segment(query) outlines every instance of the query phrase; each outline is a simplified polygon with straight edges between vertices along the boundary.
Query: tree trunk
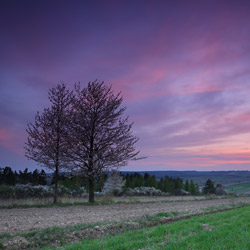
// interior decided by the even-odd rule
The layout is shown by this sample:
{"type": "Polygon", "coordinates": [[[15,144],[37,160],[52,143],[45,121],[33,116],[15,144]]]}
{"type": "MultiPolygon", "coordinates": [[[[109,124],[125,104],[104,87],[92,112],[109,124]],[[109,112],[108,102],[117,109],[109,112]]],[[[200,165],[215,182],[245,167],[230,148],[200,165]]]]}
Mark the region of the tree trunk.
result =
{"type": "Polygon", "coordinates": [[[54,178],[55,183],[54,198],[54,203],[57,203],[58,189],[58,166],[56,166],[56,168],[54,178]]]}
{"type": "Polygon", "coordinates": [[[60,140],[60,115],[59,108],[59,104],[58,102],[57,109],[57,129],[56,127],[57,138],[56,143],[57,141],[56,148],[56,154],[55,171],[55,186],[54,199],[54,203],[57,203],[58,189],[58,180],[59,164],[59,156],[60,146],[59,148],[60,140]]]}
{"type": "Polygon", "coordinates": [[[89,201],[90,203],[94,203],[94,178],[90,177],[92,178],[89,178],[89,201]]]}

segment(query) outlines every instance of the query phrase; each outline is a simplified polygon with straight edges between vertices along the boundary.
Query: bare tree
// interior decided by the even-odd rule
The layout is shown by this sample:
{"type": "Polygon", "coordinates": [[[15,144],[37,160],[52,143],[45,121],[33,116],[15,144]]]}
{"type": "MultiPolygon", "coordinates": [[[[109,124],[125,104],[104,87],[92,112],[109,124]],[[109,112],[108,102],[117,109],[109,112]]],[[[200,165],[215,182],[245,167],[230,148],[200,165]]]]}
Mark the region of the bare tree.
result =
{"type": "Polygon", "coordinates": [[[138,140],[138,138],[132,135],[131,129],[133,124],[128,122],[128,117],[122,118],[122,116],[126,108],[121,106],[123,100],[120,93],[116,94],[107,86],[103,83],[95,82],[90,82],[86,88],[81,89],[80,84],[75,85],[76,95],[74,101],[74,118],[70,127],[70,136],[68,141],[71,143],[70,150],[70,157],[73,161],[75,166],[75,170],[87,177],[89,182],[89,202],[94,202],[94,179],[104,173],[120,167],[126,165],[128,160],[133,160],[138,155],[139,151],[135,151],[135,144],[138,140]]]}
{"type": "Polygon", "coordinates": [[[42,114],[37,112],[34,123],[29,123],[26,130],[28,134],[27,142],[25,143],[25,147],[26,151],[25,156],[29,159],[31,159],[37,162],[41,165],[49,169],[54,171],[55,188],[54,197],[54,203],[57,203],[58,175],[59,171],[68,166],[69,161],[65,154],[68,148],[68,146],[64,138],[67,132],[67,128],[69,121],[68,117],[72,109],[71,105],[73,98],[73,92],[66,89],[66,86],[62,83],[53,88],[49,90],[49,99],[51,103],[51,107],[43,110],[42,114]]]}

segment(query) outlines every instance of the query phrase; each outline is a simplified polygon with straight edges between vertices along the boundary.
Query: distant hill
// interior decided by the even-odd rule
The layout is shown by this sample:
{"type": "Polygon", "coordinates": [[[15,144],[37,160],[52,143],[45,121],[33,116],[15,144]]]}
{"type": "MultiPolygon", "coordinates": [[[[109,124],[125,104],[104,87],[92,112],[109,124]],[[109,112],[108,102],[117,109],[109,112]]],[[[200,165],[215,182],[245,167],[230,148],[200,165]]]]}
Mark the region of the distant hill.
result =
{"type": "MultiPolygon", "coordinates": [[[[202,186],[204,185],[207,179],[211,179],[216,185],[218,183],[226,185],[233,183],[235,183],[250,182],[250,171],[138,171],[137,173],[143,175],[146,173],[153,175],[158,179],[163,178],[166,176],[177,178],[178,177],[184,179],[193,179],[194,182],[197,183],[202,186]]],[[[132,173],[136,172],[134,171],[121,171],[122,174],[132,173]]]]}

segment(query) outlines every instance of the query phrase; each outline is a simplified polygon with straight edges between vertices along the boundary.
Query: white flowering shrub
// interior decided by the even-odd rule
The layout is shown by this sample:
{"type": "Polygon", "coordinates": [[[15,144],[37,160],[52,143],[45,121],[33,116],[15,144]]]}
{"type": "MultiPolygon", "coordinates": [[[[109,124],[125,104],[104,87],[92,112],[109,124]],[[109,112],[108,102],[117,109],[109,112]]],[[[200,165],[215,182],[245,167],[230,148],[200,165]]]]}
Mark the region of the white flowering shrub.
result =
{"type": "MultiPolygon", "coordinates": [[[[21,185],[12,186],[2,185],[0,187],[0,199],[4,199],[15,198],[19,199],[30,198],[39,198],[52,197],[54,194],[54,186],[44,186],[40,185],[36,186],[28,185],[30,184],[23,185],[19,184],[21,185]]],[[[61,196],[67,195],[71,195],[71,191],[63,186],[58,188],[58,194],[61,196]]]]}
{"type": "Polygon", "coordinates": [[[122,193],[124,185],[125,187],[125,180],[123,180],[123,179],[119,172],[113,172],[111,176],[110,175],[104,185],[102,192],[102,194],[106,195],[110,194],[119,195],[122,193]]]}
{"type": "Polygon", "coordinates": [[[49,197],[53,196],[53,191],[47,186],[43,186],[39,185],[37,186],[33,186],[26,184],[28,185],[16,185],[15,188],[15,198],[21,199],[24,198],[40,198],[49,197]]]}
{"type": "Polygon", "coordinates": [[[167,194],[158,189],[156,189],[153,187],[137,187],[133,189],[132,188],[128,188],[126,191],[127,196],[128,195],[137,196],[158,196],[165,195],[167,194]]]}

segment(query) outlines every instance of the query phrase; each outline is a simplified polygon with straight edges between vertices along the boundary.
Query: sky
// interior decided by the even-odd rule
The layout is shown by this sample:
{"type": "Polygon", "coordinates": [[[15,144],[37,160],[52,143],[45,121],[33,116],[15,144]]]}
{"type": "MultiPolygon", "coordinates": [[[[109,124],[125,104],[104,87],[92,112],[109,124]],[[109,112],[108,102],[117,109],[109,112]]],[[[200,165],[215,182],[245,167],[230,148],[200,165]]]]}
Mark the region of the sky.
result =
{"type": "Polygon", "coordinates": [[[30,1],[24,0],[3,0],[0,4],[0,167],[10,166],[15,170],[22,170],[27,167],[31,170],[39,168],[38,164],[25,158],[24,144],[27,139],[27,123],[34,121],[35,114],[50,105],[48,99],[48,89],[63,81],[70,89],[79,80],[84,87],[89,82],[97,79],[111,85],[116,93],[121,91],[129,120],[134,122],[133,133],[140,138],[136,147],[146,159],[129,163],[123,170],[198,170],[202,171],[233,170],[250,170],[250,2],[241,0],[225,1],[161,0],[71,1],[43,0],[30,1]]]}

